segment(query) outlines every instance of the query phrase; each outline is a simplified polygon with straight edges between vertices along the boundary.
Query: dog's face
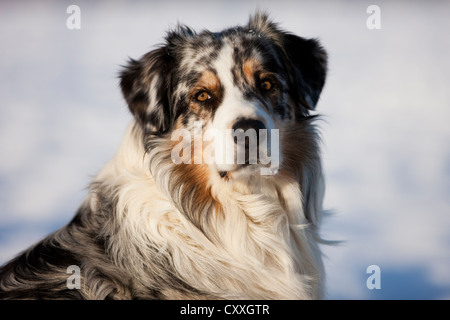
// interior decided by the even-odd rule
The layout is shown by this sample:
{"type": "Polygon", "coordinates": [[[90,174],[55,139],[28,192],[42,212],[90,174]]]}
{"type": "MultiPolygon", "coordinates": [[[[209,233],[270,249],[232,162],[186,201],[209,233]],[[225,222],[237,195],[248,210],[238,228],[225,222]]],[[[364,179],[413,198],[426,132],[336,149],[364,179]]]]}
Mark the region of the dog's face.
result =
{"type": "MultiPolygon", "coordinates": [[[[263,14],[256,14],[245,27],[231,28],[218,33],[205,31],[197,34],[185,26],[168,33],[165,46],[148,53],[139,60],[131,60],[121,75],[121,87],[129,107],[147,136],[169,136],[179,129],[221,132],[225,138],[220,146],[221,152],[216,147],[214,160],[210,163],[210,168],[222,177],[229,176],[234,172],[253,172],[247,169],[267,165],[249,157],[252,146],[258,150],[275,154],[274,145],[270,143],[273,131],[309,117],[309,112],[314,109],[325,81],[326,69],[326,53],[315,40],[307,40],[282,31],[263,14]],[[255,136],[248,135],[239,145],[236,135],[231,138],[232,143],[226,143],[228,137],[239,131],[244,132],[255,131],[257,145],[248,142],[255,136]],[[246,156],[243,162],[225,160],[227,154],[235,154],[238,148],[244,149],[246,156]],[[266,145],[260,144],[261,134],[265,134],[266,145]]],[[[202,148],[203,153],[209,142],[204,138],[202,148]]],[[[192,152],[192,163],[196,163],[192,152]]],[[[259,161],[259,152],[255,156],[259,161]]]]}

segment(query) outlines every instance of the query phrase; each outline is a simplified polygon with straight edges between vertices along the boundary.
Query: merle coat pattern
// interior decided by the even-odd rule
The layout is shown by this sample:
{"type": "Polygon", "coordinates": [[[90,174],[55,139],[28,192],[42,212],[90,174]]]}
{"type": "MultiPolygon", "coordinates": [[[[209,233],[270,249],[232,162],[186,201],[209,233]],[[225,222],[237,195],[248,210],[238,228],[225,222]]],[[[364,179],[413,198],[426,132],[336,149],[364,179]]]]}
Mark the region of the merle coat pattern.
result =
{"type": "Polygon", "coordinates": [[[204,31],[198,33],[183,25],[167,33],[165,45],[146,54],[138,60],[131,59],[120,74],[120,84],[125,99],[134,118],[116,155],[95,178],[90,186],[88,195],[72,221],[2,266],[0,270],[0,299],[313,299],[322,297],[323,270],[318,233],[322,210],[323,184],[318,135],[311,112],[315,108],[325,81],[327,56],[317,40],[302,38],[282,30],[263,13],[256,13],[247,25],[216,32],[204,31]],[[224,166],[217,164],[176,164],[171,161],[171,151],[174,146],[171,135],[176,128],[192,129],[194,121],[202,121],[204,127],[227,128],[237,119],[256,116],[266,128],[280,130],[281,163],[277,173],[271,177],[257,174],[258,165],[224,166]],[[69,289],[67,267],[76,265],[81,269],[80,289],[69,289]]]}

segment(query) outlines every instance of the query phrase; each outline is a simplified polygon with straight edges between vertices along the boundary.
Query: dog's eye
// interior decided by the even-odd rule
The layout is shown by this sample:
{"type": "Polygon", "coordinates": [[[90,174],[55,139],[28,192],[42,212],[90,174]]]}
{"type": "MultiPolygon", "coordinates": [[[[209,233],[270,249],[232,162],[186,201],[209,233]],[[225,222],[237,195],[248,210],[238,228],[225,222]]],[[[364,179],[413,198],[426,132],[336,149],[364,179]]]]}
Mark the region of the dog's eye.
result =
{"type": "Polygon", "coordinates": [[[269,91],[273,86],[272,82],[268,80],[265,80],[261,82],[260,86],[263,91],[269,91]]]}
{"type": "Polygon", "coordinates": [[[206,91],[203,91],[199,92],[196,96],[196,100],[200,101],[201,102],[207,101],[207,100],[211,99],[211,97],[206,91]]]}

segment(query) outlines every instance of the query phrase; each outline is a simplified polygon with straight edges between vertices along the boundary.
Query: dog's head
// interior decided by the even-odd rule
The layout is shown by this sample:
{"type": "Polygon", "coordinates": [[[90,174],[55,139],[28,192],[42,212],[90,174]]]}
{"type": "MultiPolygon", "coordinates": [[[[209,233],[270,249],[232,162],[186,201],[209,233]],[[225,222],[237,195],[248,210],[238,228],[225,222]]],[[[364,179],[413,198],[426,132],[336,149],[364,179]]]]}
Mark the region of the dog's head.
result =
{"type": "MultiPolygon", "coordinates": [[[[289,124],[296,123],[308,118],[318,101],[326,76],[326,53],[316,40],[302,38],[279,29],[265,14],[258,13],[252,17],[246,26],[227,29],[221,32],[204,31],[198,34],[186,26],[180,26],[167,34],[165,45],[144,55],[140,60],[131,60],[121,74],[121,86],[123,94],[131,111],[147,136],[167,137],[179,129],[207,131],[213,129],[224,134],[222,138],[234,134],[231,144],[223,141],[221,146],[223,153],[217,151],[212,166],[222,177],[245,168],[258,167],[260,163],[253,163],[248,151],[243,163],[226,161],[216,155],[234,153],[239,148],[247,150],[252,147],[251,140],[255,135],[245,135],[240,147],[236,133],[254,131],[256,138],[258,152],[262,148],[260,131],[266,135],[266,141],[270,140],[271,133],[289,124]]],[[[266,152],[275,152],[269,141],[266,152]]],[[[259,152],[255,157],[259,159],[259,152]]]]}

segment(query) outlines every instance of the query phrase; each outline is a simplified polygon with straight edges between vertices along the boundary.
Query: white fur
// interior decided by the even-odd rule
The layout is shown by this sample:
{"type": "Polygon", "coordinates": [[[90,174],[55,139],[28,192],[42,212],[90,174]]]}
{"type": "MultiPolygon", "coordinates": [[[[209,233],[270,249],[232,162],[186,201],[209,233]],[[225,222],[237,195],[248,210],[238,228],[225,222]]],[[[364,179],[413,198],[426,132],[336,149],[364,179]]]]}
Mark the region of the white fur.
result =
{"type": "MultiPolygon", "coordinates": [[[[307,222],[302,208],[301,193],[297,182],[279,177],[255,178],[250,181],[237,180],[232,183],[227,183],[215,176],[211,176],[212,193],[222,205],[225,214],[215,216],[216,212],[209,212],[214,218],[213,239],[209,238],[189,221],[176,207],[168,190],[168,172],[174,163],[150,163],[150,158],[160,151],[154,150],[147,154],[141,142],[142,132],[134,123],[128,130],[124,140],[116,156],[97,176],[96,181],[111,188],[118,201],[116,211],[117,246],[112,242],[110,249],[114,257],[138,256],[137,250],[150,261],[159,258],[152,255],[156,247],[161,256],[166,256],[169,252],[178,275],[190,285],[217,297],[226,298],[261,299],[306,299],[321,297],[321,287],[316,283],[322,276],[320,257],[314,254],[316,248],[313,240],[315,232],[307,222]]],[[[153,281],[146,277],[146,261],[117,258],[116,264],[128,269],[131,274],[139,274],[140,281],[153,281]]],[[[89,200],[92,207],[96,206],[96,197],[94,193],[89,200]]],[[[111,230],[112,226],[105,226],[105,230],[111,230]]]]}
{"type": "MultiPolygon", "coordinates": [[[[229,43],[225,43],[219,54],[217,59],[214,64],[215,69],[223,87],[225,94],[222,103],[216,112],[213,120],[212,127],[220,132],[225,132],[230,130],[233,126],[236,120],[240,118],[244,118],[260,120],[265,124],[266,129],[270,130],[275,128],[274,121],[260,105],[255,101],[249,101],[244,98],[242,91],[233,84],[233,76],[231,71],[233,66],[233,46],[229,43]]],[[[217,159],[216,165],[217,171],[232,171],[236,168],[236,163],[229,163],[225,157],[222,159],[217,159]]],[[[234,143],[224,144],[223,155],[235,155],[235,147],[234,143]]],[[[227,141],[233,141],[233,138],[227,141]]]]}

